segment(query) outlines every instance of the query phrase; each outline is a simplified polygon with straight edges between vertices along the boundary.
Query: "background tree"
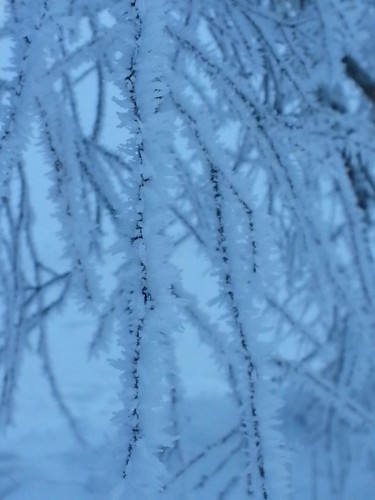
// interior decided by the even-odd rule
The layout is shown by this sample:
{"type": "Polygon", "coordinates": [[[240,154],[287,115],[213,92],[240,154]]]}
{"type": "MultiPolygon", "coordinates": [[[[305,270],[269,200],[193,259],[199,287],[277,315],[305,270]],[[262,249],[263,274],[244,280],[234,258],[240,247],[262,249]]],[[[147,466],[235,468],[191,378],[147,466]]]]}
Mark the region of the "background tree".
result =
{"type": "Polygon", "coordinates": [[[72,297],[98,321],[88,351],[98,354],[117,332],[122,410],[117,413],[119,470],[113,498],[287,498],[288,482],[306,498],[345,498],[373,463],[373,339],[374,312],[373,156],[375,69],[370,64],[374,8],[367,0],[298,1],[153,1],[73,1],[27,3],[17,0],[7,2],[1,34],[3,46],[12,53],[1,74],[1,304],[2,312],[0,417],[5,426],[11,422],[22,364],[31,343],[35,342],[54,398],[80,443],[86,440],[59,387],[49,353],[48,334],[54,315],[72,297]],[[177,352],[185,332],[197,333],[215,360],[226,394],[218,405],[222,421],[209,430],[205,423],[213,407],[201,406],[197,412],[184,393],[185,382],[177,352]],[[29,149],[36,143],[43,152],[52,187],[49,194],[64,246],[64,261],[51,268],[33,231],[38,227],[37,207],[33,206],[34,170],[46,168],[30,163],[29,149]],[[209,303],[202,289],[201,268],[206,269],[209,303]],[[285,442],[293,465],[286,477],[285,442]],[[194,434],[199,426],[205,429],[200,437],[194,434]]]}

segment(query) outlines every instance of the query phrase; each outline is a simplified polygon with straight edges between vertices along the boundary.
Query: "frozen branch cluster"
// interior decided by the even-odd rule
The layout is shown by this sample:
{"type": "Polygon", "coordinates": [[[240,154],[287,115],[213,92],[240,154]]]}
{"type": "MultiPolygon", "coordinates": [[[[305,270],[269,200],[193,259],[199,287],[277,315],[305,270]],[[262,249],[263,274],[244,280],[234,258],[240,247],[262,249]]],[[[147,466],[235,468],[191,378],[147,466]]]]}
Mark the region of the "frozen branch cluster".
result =
{"type": "Polygon", "coordinates": [[[49,320],[72,296],[98,320],[89,354],[98,354],[116,333],[120,354],[114,363],[122,375],[121,409],[114,417],[118,427],[119,483],[113,495],[115,499],[200,498],[272,500],[288,498],[288,484],[299,471],[294,465],[287,480],[287,448],[294,448],[296,429],[308,448],[297,455],[309,464],[313,487],[304,498],[342,499],[354,460],[370,463],[375,457],[370,438],[374,431],[374,308],[375,292],[374,245],[374,142],[375,68],[369,56],[375,15],[371,1],[331,0],[205,0],[103,0],[7,1],[0,43],[12,50],[8,69],[0,74],[0,297],[0,420],[4,425],[11,423],[22,361],[34,340],[55,400],[79,441],[85,440],[59,388],[49,354],[49,320]],[[175,350],[182,331],[195,330],[214,358],[228,388],[232,425],[193,454],[186,446],[186,403],[175,350]],[[47,266],[35,235],[31,188],[36,165],[28,162],[28,148],[37,143],[48,166],[51,198],[64,247],[64,270],[47,266]],[[194,262],[204,262],[212,283],[209,306],[202,298],[199,277],[188,287],[186,276],[195,271],[194,262]],[[192,251],[191,263],[181,262],[177,255],[192,251]],[[84,100],[89,101],[90,114],[84,112],[84,100]]]}

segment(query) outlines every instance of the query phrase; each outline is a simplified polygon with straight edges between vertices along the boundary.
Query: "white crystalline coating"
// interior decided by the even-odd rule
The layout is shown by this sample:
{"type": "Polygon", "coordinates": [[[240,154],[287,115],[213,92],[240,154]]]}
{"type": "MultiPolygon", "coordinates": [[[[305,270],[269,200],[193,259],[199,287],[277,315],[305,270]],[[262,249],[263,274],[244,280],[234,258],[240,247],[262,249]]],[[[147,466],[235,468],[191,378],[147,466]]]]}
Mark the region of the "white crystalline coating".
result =
{"type": "Polygon", "coordinates": [[[373,492],[375,268],[374,197],[375,12],[372,0],[123,0],[4,0],[0,9],[0,425],[9,429],[0,446],[0,497],[12,499],[219,500],[354,500],[373,492]]]}

